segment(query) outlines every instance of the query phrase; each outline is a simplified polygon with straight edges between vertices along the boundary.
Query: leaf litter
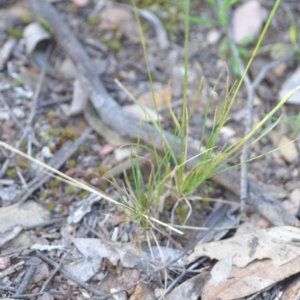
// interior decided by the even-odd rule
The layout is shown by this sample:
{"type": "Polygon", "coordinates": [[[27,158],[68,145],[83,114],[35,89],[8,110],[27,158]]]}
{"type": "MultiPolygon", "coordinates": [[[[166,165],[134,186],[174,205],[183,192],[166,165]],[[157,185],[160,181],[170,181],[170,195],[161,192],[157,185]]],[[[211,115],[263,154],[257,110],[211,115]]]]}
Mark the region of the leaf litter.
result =
{"type": "MultiPolygon", "coordinates": [[[[251,232],[228,238],[239,225],[241,218],[231,205],[195,204],[188,224],[178,225],[187,232],[184,238],[157,225],[153,228],[145,229],[124,210],[112,205],[107,205],[98,195],[86,196],[79,188],[67,189],[63,182],[52,177],[43,170],[13,159],[6,160],[8,152],[4,149],[0,162],[9,161],[7,169],[2,172],[0,186],[1,197],[0,218],[0,290],[7,297],[29,294],[28,298],[49,299],[56,297],[74,298],[109,297],[116,299],[153,299],[166,296],[165,299],[216,299],[235,299],[252,295],[268,289],[287,278],[298,273],[299,246],[298,228],[283,226],[258,230],[258,213],[248,213],[252,219],[251,232]],[[6,178],[11,178],[15,192],[9,192],[6,185],[12,185],[6,178]],[[192,245],[196,240],[206,244],[192,245]],[[20,199],[21,193],[21,204],[12,205],[20,199]]],[[[31,155],[38,153],[47,146],[48,155],[42,155],[43,161],[65,172],[75,166],[87,172],[79,178],[92,184],[110,168],[122,165],[128,154],[114,158],[104,151],[99,156],[107,141],[116,147],[132,142],[123,139],[106,124],[97,126],[92,115],[87,113],[85,92],[78,79],[74,82],[74,65],[61,69],[62,62],[66,60],[61,50],[54,52],[55,59],[50,58],[53,67],[47,69],[44,86],[40,93],[41,102],[50,100],[50,109],[45,109],[32,105],[33,93],[38,89],[39,73],[42,69],[43,53],[40,42],[49,39],[49,34],[40,28],[34,35],[35,41],[30,43],[25,33],[25,41],[6,35],[1,43],[2,50],[0,56],[4,97],[12,100],[4,105],[7,113],[0,128],[1,138],[31,155]],[[28,134],[28,144],[16,143],[25,126],[19,125],[26,116],[30,118],[30,111],[36,118],[32,124],[34,136],[28,134]],[[27,81],[21,82],[19,78],[28,78],[31,71],[28,66],[36,68],[38,76],[33,77],[34,84],[27,87],[27,81]],[[70,106],[58,106],[55,101],[64,97],[73,100],[70,106]],[[65,136],[69,140],[65,145],[60,135],[66,124],[73,126],[65,136]],[[27,45],[27,53],[37,57],[34,62],[26,56],[23,46],[24,41],[27,45]],[[87,121],[98,134],[86,130],[87,121]],[[110,167],[103,165],[105,155],[110,167]],[[79,115],[85,110],[85,122],[79,115]],[[16,107],[22,112],[23,118],[17,113],[16,107]]],[[[133,74],[124,78],[124,85],[135,88],[130,89],[144,105],[152,107],[149,89],[138,88],[147,86],[147,75],[140,54],[131,52],[139,40],[133,15],[128,8],[111,5],[100,11],[102,21],[89,19],[89,26],[83,26],[80,5],[93,9],[91,3],[74,1],[76,8],[56,6],[61,13],[73,18],[73,28],[80,33],[80,28],[90,40],[85,44],[88,52],[94,59],[111,61],[110,71],[100,71],[104,74],[106,87],[117,99],[123,93],[108,80],[118,74],[133,74]],[[106,34],[127,47],[111,45],[104,39],[105,47],[97,45],[92,32],[106,34]],[[107,9],[118,11],[122,18],[111,20],[105,19],[107,9]]],[[[283,136],[293,151],[279,149],[284,161],[270,153],[270,159],[252,164],[251,171],[260,180],[275,186],[280,184],[283,190],[290,188],[288,199],[284,203],[294,217],[298,215],[299,202],[298,173],[299,150],[290,135],[291,130],[286,130],[283,136]],[[289,177],[274,172],[279,166],[289,177]]],[[[161,39],[165,34],[153,13],[140,10],[139,14],[153,25],[156,37],[150,30],[147,35],[151,69],[158,78],[176,78],[180,72],[180,44],[172,45],[161,39]],[[162,49],[169,49],[172,54],[165,60],[166,53],[157,53],[157,41],[162,49]]],[[[205,81],[205,88],[211,90],[220,70],[208,54],[217,57],[216,49],[206,50],[217,46],[221,36],[216,28],[210,36],[198,29],[192,29],[191,36],[199,36],[191,41],[191,48],[202,54],[200,69],[196,62],[190,66],[190,80],[192,84],[188,94],[195,95],[198,82],[194,83],[201,68],[205,81]]],[[[176,114],[181,112],[175,105],[182,95],[179,83],[173,87],[154,90],[160,108],[169,105],[170,98],[176,114]]],[[[174,218],[170,219],[170,207],[174,197],[171,192],[166,199],[162,219],[172,226],[186,217],[186,207],[182,206],[177,209],[174,218]]],[[[128,190],[120,196],[120,188],[103,182],[97,186],[111,197],[128,204],[133,201],[128,190]]],[[[222,130],[222,138],[225,143],[234,135],[240,135],[239,127],[229,121],[222,130]]],[[[210,192],[200,189],[199,193],[224,200],[231,197],[227,190],[215,188],[211,193],[211,185],[206,185],[210,192]]],[[[203,103],[197,106],[198,117],[191,120],[191,132],[196,133],[203,116],[203,103]]],[[[253,149],[253,155],[270,150],[270,139],[253,149]]],[[[127,168],[121,168],[110,179],[120,187],[124,186],[121,173],[127,168]]],[[[163,120],[171,119],[167,109],[161,109],[163,120]]],[[[126,98],[122,108],[135,105],[126,98]]],[[[243,107],[242,96],[237,103],[237,111],[243,107]]],[[[261,25],[257,24],[256,31],[242,34],[256,35],[261,25]]],[[[281,141],[276,138],[271,146],[281,145],[281,141]]],[[[210,119],[213,115],[216,98],[212,103],[210,119]]],[[[223,95],[222,81],[217,94],[223,95]]],[[[18,16],[6,23],[7,29],[18,16]]],[[[293,113],[293,107],[287,107],[288,113],[293,113]]],[[[266,106],[263,98],[258,105],[266,106]]],[[[13,16],[15,9],[7,10],[13,16]]],[[[286,74],[276,72],[280,78],[286,74]]],[[[16,25],[24,30],[25,26],[16,25]]],[[[243,27],[232,24],[239,29],[243,27]]]]}

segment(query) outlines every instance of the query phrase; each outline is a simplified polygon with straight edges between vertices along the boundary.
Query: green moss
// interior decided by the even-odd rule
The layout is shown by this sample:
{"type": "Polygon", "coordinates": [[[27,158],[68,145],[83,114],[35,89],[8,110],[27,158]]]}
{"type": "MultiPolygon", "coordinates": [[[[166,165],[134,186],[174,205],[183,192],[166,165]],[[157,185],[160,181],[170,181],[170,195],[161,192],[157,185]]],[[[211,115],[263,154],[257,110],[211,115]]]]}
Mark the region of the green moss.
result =
{"type": "Polygon", "coordinates": [[[67,189],[67,193],[68,195],[72,195],[75,194],[76,190],[76,188],[72,186],[69,186],[67,189]]]}
{"type": "Polygon", "coordinates": [[[51,189],[58,187],[61,182],[61,180],[57,178],[50,180],[49,185],[51,189]]]}
{"type": "Polygon", "coordinates": [[[82,190],[79,195],[80,198],[82,198],[88,195],[90,195],[90,192],[88,191],[82,190]]]}
{"type": "Polygon", "coordinates": [[[50,110],[47,115],[47,117],[46,117],[48,121],[53,121],[55,117],[55,112],[56,111],[50,110]]]}
{"type": "Polygon", "coordinates": [[[9,27],[7,31],[9,35],[13,36],[15,38],[20,39],[22,36],[22,31],[19,29],[15,27],[9,27]]]}
{"type": "Polygon", "coordinates": [[[47,191],[41,191],[40,196],[42,199],[46,199],[48,196],[48,195],[47,191]]]}
{"type": "Polygon", "coordinates": [[[46,203],[46,207],[50,212],[54,211],[55,207],[55,203],[48,203],[47,205],[46,203]]]}
{"type": "Polygon", "coordinates": [[[23,141],[20,146],[21,149],[26,149],[28,145],[28,142],[27,141],[23,141]]]}
{"type": "Polygon", "coordinates": [[[85,147],[83,146],[79,146],[78,148],[78,152],[79,154],[83,154],[85,151],[85,147]]]}
{"type": "Polygon", "coordinates": [[[104,37],[100,40],[105,44],[111,49],[115,51],[119,51],[121,48],[122,47],[120,42],[117,40],[111,39],[107,37],[104,37]]]}
{"type": "Polygon", "coordinates": [[[30,15],[23,15],[25,16],[21,16],[21,22],[24,24],[22,25],[27,25],[32,22],[32,19],[30,15]]]}
{"type": "Polygon", "coordinates": [[[101,165],[98,167],[98,171],[100,175],[104,175],[107,171],[107,168],[105,166],[101,165]]]}
{"type": "Polygon", "coordinates": [[[178,204],[180,205],[176,208],[175,213],[177,217],[180,224],[182,224],[184,222],[189,211],[189,208],[187,204],[185,203],[181,203],[183,204],[178,204]]]}
{"type": "Polygon", "coordinates": [[[8,177],[12,177],[16,176],[17,172],[15,168],[9,168],[6,172],[6,176],[8,177]]]}
{"type": "Polygon", "coordinates": [[[15,85],[20,86],[24,85],[22,84],[24,83],[22,78],[21,77],[17,77],[16,79],[15,77],[15,85]]]}
{"type": "Polygon", "coordinates": [[[50,129],[49,129],[48,133],[50,136],[57,137],[60,135],[60,128],[52,128],[50,129]]]}
{"type": "Polygon", "coordinates": [[[76,167],[76,160],[74,159],[69,159],[67,162],[67,166],[68,168],[72,168],[76,167]]]}
{"type": "Polygon", "coordinates": [[[62,133],[62,137],[66,139],[68,139],[75,140],[77,137],[77,135],[75,131],[70,127],[66,127],[66,129],[65,127],[62,133]]]}
{"type": "Polygon", "coordinates": [[[96,17],[88,17],[86,23],[87,21],[87,25],[91,27],[93,27],[99,24],[99,19],[96,17]]]}
{"type": "Polygon", "coordinates": [[[18,163],[18,167],[19,167],[24,170],[27,169],[28,171],[31,167],[31,166],[28,162],[22,161],[18,163]]]}

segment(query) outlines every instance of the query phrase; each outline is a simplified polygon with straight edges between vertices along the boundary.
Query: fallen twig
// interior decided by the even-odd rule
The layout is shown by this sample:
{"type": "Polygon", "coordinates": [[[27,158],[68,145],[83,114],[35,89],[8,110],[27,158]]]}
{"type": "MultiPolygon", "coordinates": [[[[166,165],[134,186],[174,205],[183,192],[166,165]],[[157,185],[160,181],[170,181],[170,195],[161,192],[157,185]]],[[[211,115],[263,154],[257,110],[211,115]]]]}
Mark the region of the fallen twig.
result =
{"type": "MultiPolygon", "coordinates": [[[[79,146],[83,144],[88,135],[92,132],[92,128],[88,128],[75,142],[68,141],[63,145],[61,149],[58,150],[54,156],[49,162],[48,164],[52,167],[56,169],[59,169],[77,150],[79,146]]],[[[41,174],[37,174],[33,180],[28,183],[28,189],[24,195],[18,200],[17,199],[18,204],[20,204],[27,200],[29,196],[49,179],[51,175],[48,173],[41,171],[41,174]]]]}
{"type": "MultiPolygon", "coordinates": [[[[290,54],[277,61],[272,62],[263,67],[253,82],[251,80],[247,73],[244,78],[244,82],[247,89],[247,111],[246,126],[245,135],[249,134],[253,127],[253,103],[256,89],[265,77],[268,71],[277,66],[290,59],[293,56],[290,54]]],[[[240,177],[241,185],[240,199],[241,207],[241,211],[244,211],[246,201],[248,196],[248,167],[247,163],[249,155],[250,146],[250,141],[246,141],[243,147],[243,150],[241,156],[241,179],[240,177]]],[[[231,49],[236,60],[238,64],[240,75],[242,76],[245,71],[245,67],[240,56],[237,48],[233,40],[231,27],[229,25],[228,31],[228,35],[231,49]]]]}
{"type": "MultiPolygon", "coordinates": [[[[86,87],[89,94],[90,100],[99,116],[104,123],[115,130],[122,137],[135,141],[139,138],[140,142],[152,147],[154,142],[158,151],[164,152],[166,144],[172,145],[174,152],[180,156],[180,143],[175,141],[175,137],[170,133],[165,131],[159,132],[155,127],[148,124],[140,124],[139,120],[134,119],[124,112],[116,102],[107,92],[98,77],[91,61],[81,45],[67,25],[61,18],[53,6],[45,1],[39,0],[30,0],[32,7],[38,15],[43,16],[51,26],[56,39],[65,52],[76,66],[82,81],[86,87]]],[[[253,181],[249,181],[249,196],[246,203],[253,206],[267,219],[274,225],[300,225],[299,221],[292,215],[275,199],[264,191],[258,184],[253,181]]],[[[238,171],[232,169],[223,173],[218,174],[212,177],[212,180],[225,187],[236,194],[240,194],[240,175],[238,171]]],[[[199,153],[191,145],[188,150],[188,158],[194,157],[199,153]]],[[[190,161],[186,167],[192,167],[196,161],[190,161]]],[[[229,166],[224,166],[225,170],[229,166]]]]}
{"type": "Polygon", "coordinates": [[[68,256],[69,252],[66,252],[63,256],[60,261],[51,273],[49,277],[47,279],[43,284],[40,290],[40,292],[44,292],[47,287],[47,286],[52,279],[59,270],[59,269],[62,265],[62,264],[66,258],[68,256]]]}
{"type": "Polygon", "coordinates": [[[40,251],[36,251],[37,256],[52,266],[52,267],[57,268],[59,269],[60,273],[62,273],[66,278],[71,280],[95,295],[101,297],[109,297],[109,296],[102,292],[94,288],[88,284],[82,281],[78,278],[70,273],[62,267],[59,267],[59,264],[41,252],[40,251]]]}
{"type": "MultiPolygon", "coordinates": [[[[33,103],[31,111],[21,138],[19,139],[15,147],[19,149],[19,148],[27,136],[28,138],[28,154],[31,155],[31,144],[33,143],[40,147],[40,143],[36,139],[33,133],[32,127],[32,123],[34,118],[36,114],[37,105],[39,96],[42,89],[42,85],[45,77],[47,64],[52,48],[51,44],[47,48],[44,58],[42,68],[34,95],[33,96],[33,103]]],[[[11,153],[6,160],[2,166],[0,173],[0,178],[2,178],[9,166],[13,157],[14,157],[15,153],[11,153]]],[[[22,126],[11,111],[11,115],[18,126],[23,130],[22,126]]],[[[1,94],[0,99],[3,103],[6,103],[1,94]]]]}
{"type": "Polygon", "coordinates": [[[32,263],[34,264],[30,264],[29,268],[26,273],[20,285],[13,296],[17,297],[22,294],[25,290],[36,270],[36,264],[32,263]]]}

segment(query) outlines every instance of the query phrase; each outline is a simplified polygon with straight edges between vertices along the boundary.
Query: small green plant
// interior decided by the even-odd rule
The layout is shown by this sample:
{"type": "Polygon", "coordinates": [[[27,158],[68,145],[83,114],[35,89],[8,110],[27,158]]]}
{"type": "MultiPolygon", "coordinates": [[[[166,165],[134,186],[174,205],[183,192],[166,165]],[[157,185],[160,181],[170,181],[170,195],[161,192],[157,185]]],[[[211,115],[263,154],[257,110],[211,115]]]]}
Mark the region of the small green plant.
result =
{"type": "Polygon", "coordinates": [[[28,171],[31,167],[31,166],[27,161],[21,161],[18,163],[18,167],[22,169],[27,169],[28,171]]]}
{"type": "MultiPolygon", "coordinates": [[[[189,16],[190,22],[198,24],[203,24],[222,27],[226,29],[230,24],[228,17],[229,15],[229,10],[236,4],[241,1],[237,0],[220,0],[222,1],[205,0],[212,8],[213,10],[217,12],[217,20],[211,20],[203,18],[196,16],[189,16]]],[[[232,52],[231,49],[228,37],[229,36],[225,35],[221,42],[220,53],[219,52],[220,57],[224,58],[231,57],[231,63],[233,74],[240,75],[237,59],[232,52]]],[[[237,50],[240,56],[245,59],[249,59],[251,55],[251,51],[247,50],[246,46],[254,42],[254,37],[249,37],[241,41],[237,46],[237,50]]]]}
{"type": "Polygon", "coordinates": [[[291,139],[296,139],[300,131],[300,109],[299,112],[296,114],[292,116],[286,117],[280,118],[282,119],[278,122],[287,125],[290,130],[290,135],[291,139]]]}
{"type": "Polygon", "coordinates": [[[10,177],[15,177],[17,175],[17,171],[16,168],[9,168],[6,172],[6,176],[12,178],[10,177]]]}
{"type": "Polygon", "coordinates": [[[53,178],[55,179],[51,179],[49,183],[50,188],[52,189],[56,188],[61,184],[61,180],[58,178],[53,178]]]}
{"type": "Polygon", "coordinates": [[[54,127],[56,128],[50,128],[48,132],[49,136],[58,137],[60,135],[61,131],[59,127],[54,127]]]}
{"type": "Polygon", "coordinates": [[[75,194],[76,190],[76,188],[72,186],[69,186],[67,189],[67,193],[68,195],[72,195],[75,194]]]}
{"type": "Polygon", "coordinates": [[[32,17],[29,15],[23,15],[25,16],[21,16],[21,20],[23,24],[24,25],[28,25],[31,21],[32,23],[32,17]]]}
{"type": "Polygon", "coordinates": [[[22,86],[23,84],[24,83],[22,78],[21,77],[17,77],[16,79],[15,77],[15,84],[18,86],[22,86]]]}
{"type": "Polygon", "coordinates": [[[296,47],[299,48],[298,44],[300,40],[300,35],[297,23],[292,13],[290,8],[288,6],[284,6],[284,8],[287,14],[287,16],[290,22],[289,32],[289,36],[291,44],[296,47]]]}
{"type": "Polygon", "coordinates": [[[74,159],[69,159],[66,164],[68,168],[75,168],[76,166],[76,160],[74,159]]]}
{"type": "Polygon", "coordinates": [[[67,127],[64,128],[62,132],[62,139],[68,140],[66,139],[75,140],[78,136],[78,135],[74,130],[73,128],[67,126],[67,127]]]}
{"type": "Polygon", "coordinates": [[[223,0],[219,1],[211,0],[205,0],[217,13],[218,19],[216,20],[212,20],[195,16],[189,16],[189,20],[193,23],[200,24],[226,26],[228,26],[229,22],[228,17],[228,12],[230,8],[231,8],[241,0],[223,0]]]}
{"type": "Polygon", "coordinates": [[[20,39],[22,36],[22,32],[19,28],[13,27],[9,27],[7,31],[9,35],[13,36],[15,38],[20,39]]]}
{"type": "Polygon", "coordinates": [[[119,51],[121,48],[122,47],[120,42],[118,40],[104,36],[101,40],[104,44],[105,44],[111,49],[115,51],[119,51]]]}
{"type": "Polygon", "coordinates": [[[48,196],[48,192],[44,190],[42,192],[41,190],[40,197],[45,200],[48,196]]]}
{"type": "MultiPolygon", "coordinates": [[[[206,143],[206,150],[201,152],[201,148],[204,142],[205,126],[212,97],[209,99],[204,116],[204,124],[200,138],[198,156],[193,158],[192,168],[187,169],[186,165],[191,163],[191,159],[188,156],[188,122],[194,110],[188,111],[187,98],[189,44],[189,0],[185,0],[185,67],[182,112],[180,116],[175,115],[170,106],[170,112],[175,126],[174,137],[172,141],[168,140],[164,135],[160,121],[155,121],[144,111],[148,118],[162,135],[165,145],[165,150],[163,154],[157,152],[154,141],[152,148],[143,146],[138,140],[137,147],[151,152],[154,158],[154,163],[150,163],[151,167],[150,175],[146,179],[138,163],[137,162],[139,158],[138,154],[132,154],[132,181],[126,178],[127,196],[123,204],[131,211],[133,216],[137,218],[154,213],[156,215],[162,209],[161,205],[167,195],[177,199],[187,201],[187,198],[205,181],[214,175],[224,171],[224,165],[234,157],[240,154],[245,143],[255,136],[255,142],[269,131],[264,131],[261,135],[259,132],[263,126],[280,107],[284,104],[288,97],[286,97],[256,126],[252,130],[249,134],[232,145],[221,149],[217,149],[217,143],[221,128],[225,125],[228,119],[230,110],[234,102],[242,83],[251,63],[259,48],[271,19],[274,16],[275,10],[273,10],[243,75],[238,84],[231,87],[227,86],[227,93],[225,98],[215,112],[213,124],[210,135],[206,143]]],[[[146,43],[141,28],[142,28],[137,14],[135,13],[141,36],[141,41],[147,66],[150,84],[152,85],[152,79],[146,52],[146,43]]],[[[219,17],[220,24],[228,24],[224,14],[220,12],[219,17]]],[[[223,11],[238,1],[224,1],[228,4],[222,7],[223,11]]],[[[156,108],[154,91],[153,91],[153,101],[156,108]]],[[[200,94],[201,86],[199,86],[198,94],[200,94]]],[[[142,226],[148,226],[143,221],[142,226]]],[[[134,0],[132,1],[133,8],[135,6],[134,0]]],[[[276,1],[275,9],[279,1],[276,1]]],[[[211,5],[214,2],[208,1],[211,5]]]]}
{"type": "MultiPolygon", "coordinates": [[[[226,92],[226,97],[216,110],[210,136],[206,142],[206,150],[201,151],[201,147],[204,143],[205,126],[208,116],[209,107],[212,98],[209,99],[204,116],[204,125],[199,141],[198,155],[192,158],[188,157],[188,127],[189,121],[194,109],[188,110],[187,99],[189,44],[189,0],[184,0],[185,14],[185,66],[182,114],[177,116],[170,106],[170,111],[175,127],[173,140],[168,139],[164,134],[160,121],[156,122],[148,116],[162,137],[162,142],[165,149],[164,153],[159,153],[153,140],[153,147],[146,147],[138,140],[137,148],[144,149],[152,153],[155,162],[149,159],[150,174],[146,179],[140,165],[138,151],[132,152],[132,181],[125,174],[126,191],[118,186],[123,202],[119,202],[91,186],[68,176],[6,144],[0,140],[0,145],[13,152],[21,155],[56,174],[61,180],[55,179],[49,182],[49,186],[56,191],[52,191],[52,195],[59,191],[58,185],[63,181],[83,190],[80,194],[94,193],[101,196],[115,205],[127,210],[134,217],[139,219],[142,226],[148,227],[150,223],[162,225],[172,229],[176,232],[182,233],[152,216],[158,213],[163,207],[163,200],[168,197],[186,201],[187,206],[177,205],[180,221],[186,220],[184,214],[189,214],[187,197],[194,192],[196,188],[213,175],[224,171],[224,164],[240,152],[243,145],[253,137],[257,140],[263,135],[258,133],[264,124],[271,118],[286,101],[289,95],[282,99],[276,107],[260,122],[256,125],[250,133],[231,146],[218,149],[217,142],[221,129],[228,120],[229,113],[248,69],[259,48],[266,30],[274,13],[273,11],[260,38],[242,77],[239,82],[226,92]],[[192,162],[193,167],[189,170],[185,167],[192,162]]],[[[144,52],[150,82],[152,86],[152,79],[146,51],[146,45],[137,13],[135,13],[141,35],[141,41],[144,52]]],[[[75,137],[73,130],[69,129],[69,134],[65,134],[67,138],[75,137]]],[[[202,88],[200,83],[196,98],[197,100],[202,88]]],[[[274,7],[281,2],[277,0],[274,7]]],[[[135,7],[134,0],[131,4],[135,7]]],[[[154,91],[153,100],[155,104],[154,91]]]]}
{"type": "Polygon", "coordinates": [[[79,154],[83,154],[85,151],[85,147],[83,146],[79,146],[78,148],[78,152],[79,154]]]}
{"type": "Polygon", "coordinates": [[[46,117],[49,122],[52,122],[55,118],[56,114],[54,110],[50,110],[47,115],[46,117]]]}
{"type": "Polygon", "coordinates": [[[93,16],[89,16],[87,19],[87,25],[91,27],[93,27],[99,24],[99,20],[98,17],[93,16]]]}
{"type": "Polygon", "coordinates": [[[39,16],[38,21],[51,36],[53,32],[53,31],[50,25],[46,19],[41,17],[40,18],[39,16]]]}

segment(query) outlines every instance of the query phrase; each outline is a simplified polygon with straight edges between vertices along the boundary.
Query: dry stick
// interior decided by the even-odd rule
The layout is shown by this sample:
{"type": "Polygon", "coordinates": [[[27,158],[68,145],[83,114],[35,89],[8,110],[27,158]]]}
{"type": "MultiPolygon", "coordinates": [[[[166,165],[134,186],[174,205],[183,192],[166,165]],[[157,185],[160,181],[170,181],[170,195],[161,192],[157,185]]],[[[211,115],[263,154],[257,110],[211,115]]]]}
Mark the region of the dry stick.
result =
{"type": "MultiPolygon", "coordinates": [[[[31,125],[36,111],[38,99],[41,91],[46,72],[48,59],[50,55],[52,48],[49,44],[48,46],[44,57],[44,59],[41,72],[33,98],[33,105],[28,120],[26,121],[26,125],[22,135],[15,147],[15,148],[19,149],[19,148],[27,136],[28,136],[28,150],[32,142],[38,146],[40,146],[38,140],[37,142],[33,134],[33,131],[31,125]]],[[[13,157],[14,157],[15,153],[11,153],[6,160],[3,165],[0,171],[0,178],[2,178],[6,172],[10,164],[13,157]]],[[[6,101],[3,99],[1,94],[1,101],[4,102],[6,101]]],[[[19,121],[15,123],[19,125],[19,121]]]]}
{"type": "MultiPolygon", "coordinates": [[[[159,152],[164,153],[166,145],[171,147],[176,155],[180,156],[180,142],[170,133],[164,130],[159,131],[153,126],[149,124],[140,124],[140,121],[134,119],[124,112],[116,102],[107,92],[97,75],[94,65],[86,53],[83,48],[67,25],[61,18],[53,6],[43,0],[30,0],[32,8],[41,16],[47,20],[52,29],[57,41],[76,66],[78,73],[88,92],[90,100],[94,107],[102,122],[116,131],[122,137],[135,141],[139,138],[140,143],[153,147],[153,143],[159,152]]],[[[295,225],[300,226],[300,222],[283,207],[278,201],[268,194],[255,182],[249,180],[249,196],[246,203],[253,206],[268,220],[273,224],[278,226],[285,225],[295,225]]],[[[236,194],[240,194],[240,175],[238,171],[232,169],[225,172],[214,175],[211,179],[217,183],[225,187],[236,194]]],[[[199,152],[191,145],[188,150],[188,158],[195,157],[199,152]]],[[[193,159],[186,166],[191,169],[197,163],[193,159]]],[[[228,169],[228,165],[224,165],[224,169],[228,169]]]]}
{"type": "MultiPolygon", "coordinates": [[[[288,55],[277,61],[268,64],[262,68],[253,83],[247,73],[244,78],[244,80],[248,93],[247,98],[247,112],[246,125],[245,136],[249,134],[253,127],[253,103],[256,89],[265,77],[268,71],[277,66],[290,59],[293,55],[288,55]]],[[[240,207],[241,211],[244,211],[246,201],[248,197],[248,166],[247,162],[249,157],[250,143],[250,139],[243,145],[243,149],[240,160],[241,162],[241,173],[240,182],[241,186],[240,197],[240,207]]],[[[230,43],[231,49],[236,60],[239,68],[239,72],[241,76],[244,74],[245,68],[235,43],[234,43],[233,39],[231,26],[229,26],[228,31],[228,36],[230,43]]]]}
{"type": "MultiPolygon", "coordinates": [[[[34,94],[32,104],[32,109],[28,119],[26,123],[26,128],[28,136],[29,135],[33,135],[34,131],[32,130],[31,125],[36,114],[36,110],[38,105],[38,101],[40,94],[42,90],[42,86],[45,78],[48,62],[51,52],[53,48],[53,46],[50,42],[47,47],[45,54],[41,72],[39,78],[34,94]]],[[[26,154],[31,155],[31,139],[29,139],[27,147],[28,149],[26,154]]]]}
{"type": "Polygon", "coordinates": [[[0,291],[2,290],[5,291],[9,291],[14,292],[17,290],[15,288],[4,285],[0,285],[0,291]]]}
{"type": "MultiPolygon", "coordinates": [[[[15,298],[4,298],[7,299],[31,299],[38,296],[41,296],[47,293],[45,292],[41,292],[43,293],[37,292],[39,293],[25,294],[19,295],[15,298]]],[[[48,293],[56,296],[56,299],[60,299],[57,297],[61,296],[60,292],[59,294],[55,292],[51,292],[53,291],[50,292],[48,293]]]]}
{"type": "Polygon", "coordinates": [[[213,229],[214,231],[214,226],[218,225],[218,224],[220,220],[216,220],[214,225],[213,223],[212,225],[206,233],[206,234],[198,238],[189,246],[179,255],[174,259],[166,264],[160,268],[143,277],[143,278],[137,281],[133,284],[125,288],[111,294],[105,297],[101,297],[98,299],[106,299],[110,296],[112,296],[131,289],[135,287],[139,284],[146,281],[150,280],[153,276],[161,271],[170,267],[179,260],[183,258],[184,257],[199,244],[204,243],[205,241],[206,236],[210,234],[213,229]]]}
{"type": "MultiPolygon", "coordinates": [[[[88,135],[92,132],[92,128],[88,128],[76,141],[72,142],[71,141],[67,141],[62,147],[62,148],[57,151],[53,158],[49,161],[48,165],[56,169],[59,169],[77,150],[79,146],[83,144],[88,135]]],[[[43,171],[41,171],[41,174],[37,174],[33,180],[28,183],[28,189],[24,195],[18,201],[17,199],[19,205],[20,204],[27,200],[29,196],[49,179],[51,175],[50,174],[43,171]]]]}
{"type": "Polygon", "coordinates": [[[27,271],[20,286],[19,286],[14,295],[16,297],[22,294],[23,292],[26,288],[29,283],[30,280],[34,274],[36,270],[36,266],[32,264],[27,271]]]}
{"type": "Polygon", "coordinates": [[[194,270],[197,266],[205,261],[205,258],[203,258],[198,261],[190,266],[189,267],[189,268],[185,270],[178,276],[176,278],[160,296],[157,300],[163,300],[164,298],[181,279],[190,271],[194,270]]]}
{"type": "Polygon", "coordinates": [[[28,262],[30,266],[25,275],[20,285],[17,289],[14,295],[15,297],[19,296],[23,293],[27,286],[28,286],[29,282],[34,274],[36,270],[36,266],[40,263],[40,260],[35,258],[33,259],[29,259],[28,262]]]}
{"type": "Polygon", "coordinates": [[[47,286],[57,272],[61,268],[62,264],[66,258],[69,254],[69,252],[66,252],[63,256],[59,263],[57,265],[52,272],[45,282],[43,284],[40,290],[41,293],[44,292],[47,286]]]}
{"type": "Polygon", "coordinates": [[[94,288],[88,284],[82,281],[78,278],[70,273],[62,267],[59,267],[59,264],[57,263],[53,260],[39,251],[36,251],[37,256],[49,264],[53,267],[56,268],[58,267],[60,272],[61,273],[68,279],[72,280],[80,286],[84,288],[95,295],[101,297],[110,297],[110,296],[94,288]]]}

